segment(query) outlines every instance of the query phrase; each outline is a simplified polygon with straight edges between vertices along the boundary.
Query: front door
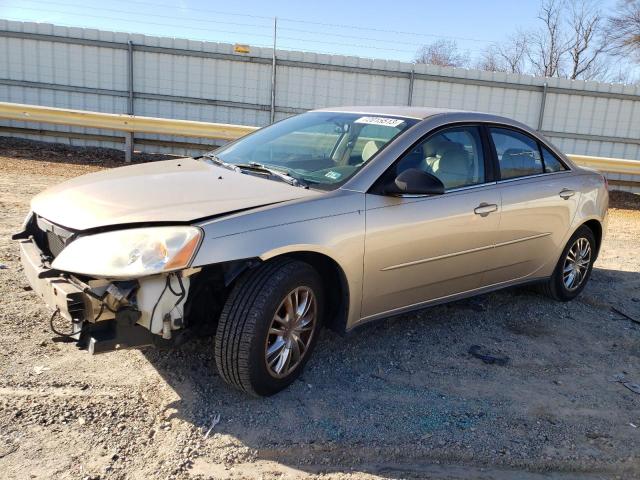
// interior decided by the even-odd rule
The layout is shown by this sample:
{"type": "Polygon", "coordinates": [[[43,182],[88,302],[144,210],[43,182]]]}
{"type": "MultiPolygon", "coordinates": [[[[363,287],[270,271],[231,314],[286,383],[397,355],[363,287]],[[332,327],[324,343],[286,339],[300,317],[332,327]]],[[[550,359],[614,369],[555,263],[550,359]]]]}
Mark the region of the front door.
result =
{"type": "Polygon", "coordinates": [[[500,217],[500,196],[491,180],[485,173],[485,150],[479,128],[475,126],[462,126],[442,130],[428,137],[398,161],[385,176],[394,176],[408,168],[420,168],[438,177],[445,184],[445,194],[425,197],[397,197],[371,193],[366,195],[366,226],[362,317],[368,317],[479,288],[485,271],[491,268],[490,258],[500,217]]]}

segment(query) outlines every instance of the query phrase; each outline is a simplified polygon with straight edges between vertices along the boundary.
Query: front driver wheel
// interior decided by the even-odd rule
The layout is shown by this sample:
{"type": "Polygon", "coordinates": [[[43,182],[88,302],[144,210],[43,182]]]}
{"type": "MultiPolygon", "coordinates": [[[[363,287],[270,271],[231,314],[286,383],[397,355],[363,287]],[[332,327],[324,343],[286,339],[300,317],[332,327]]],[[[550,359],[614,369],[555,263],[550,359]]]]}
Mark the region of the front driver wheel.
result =
{"type": "Polygon", "coordinates": [[[595,237],[591,229],[582,225],[572,236],[565,247],[552,276],[542,287],[544,293],[559,301],[569,301],[576,297],[584,288],[590,276],[595,258],[596,246],[595,237]]]}
{"type": "Polygon", "coordinates": [[[299,376],[312,351],[317,339],[323,311],[323,290],[321,280],[316,270],[307,263],[291,259],[275,259],[245,273],[235,285],[224,307],[219,320],[215,341],[215,358],[218,369],[223,379],[232,386],[255,396],[271,395],[285,388],[299,376]]]}

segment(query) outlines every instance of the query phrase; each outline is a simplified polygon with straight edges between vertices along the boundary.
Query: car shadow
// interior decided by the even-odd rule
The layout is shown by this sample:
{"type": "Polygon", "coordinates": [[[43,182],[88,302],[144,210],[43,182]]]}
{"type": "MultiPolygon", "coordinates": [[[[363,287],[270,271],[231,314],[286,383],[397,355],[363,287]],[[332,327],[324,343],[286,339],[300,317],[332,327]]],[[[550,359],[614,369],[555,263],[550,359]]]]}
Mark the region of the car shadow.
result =
{"type": "Polygon", "coordinates": [[[218,434],[233,439],[253,452],[251,458],[307,473],[330,472],[362,472],[386,477],[509,478],[510,469],[518,469],[519,478],[544,478],[536,473],[544,470],[560,472],[555,478],[588,478],[589,467],[602,473],[630,454],[627,435],[613,427],[634,406],[632,397],[611,398],[609,377],[631,358],[639,361],[640,303],[640,273],[595,268],[590,283],[578,299],[568,303],[555,302],[537,293],[533,288],[514,288],[383,320],[344,337],[324,330],[313,356],[301,378],[284,391],[271,397],[256,399],[229,388],[216,373],[212,339],[198,339],[173,351],[145,350],[145,356],[179,397],[171,406],[174,416],[200,428],[205,446],[196,464],[199,474],[218,472],[214,465],[224,462],[215,445],[207,448],[205,444],[218,434]],[[509,359],[507,365],[485,363],[468,352],[474,344],[509,359]],[[588,434],[594,429],[607,435],[608,448],[595,450],[588,434]],[[590,410],[581,417],[561,413],[568,408],[579,408],[587,397],[590,410]],[[221,418],[208,441],[203,437],[217,414],[221,418]],[[581,471],[579,477],[567,472],[581,471]]]}

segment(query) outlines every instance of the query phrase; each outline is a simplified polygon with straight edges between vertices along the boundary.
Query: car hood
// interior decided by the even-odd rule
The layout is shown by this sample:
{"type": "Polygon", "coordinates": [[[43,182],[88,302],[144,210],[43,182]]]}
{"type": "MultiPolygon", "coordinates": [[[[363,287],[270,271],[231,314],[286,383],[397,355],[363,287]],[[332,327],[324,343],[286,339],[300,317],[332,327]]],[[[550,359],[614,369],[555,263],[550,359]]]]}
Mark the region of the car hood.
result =
{"type": "Polygon", "coordinates": [[[33,198],[31,205],[32,211],[54,223],[73,230],[83,230],[113,225],[149,222],[186,222],[280,202],[318,195],[320,192],[292,186],[282,182],[266,179],[229,170],[190,158],[175,160],[161,161],[117,168],[81,176],[52,187],[33,198]]]}

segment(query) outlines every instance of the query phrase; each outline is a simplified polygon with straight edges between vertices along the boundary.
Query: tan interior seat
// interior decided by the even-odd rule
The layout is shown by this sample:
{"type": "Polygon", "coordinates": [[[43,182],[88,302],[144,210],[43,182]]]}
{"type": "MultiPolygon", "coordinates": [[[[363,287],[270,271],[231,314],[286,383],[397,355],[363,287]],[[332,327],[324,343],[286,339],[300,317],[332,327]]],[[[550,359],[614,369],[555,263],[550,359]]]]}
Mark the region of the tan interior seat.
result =
{"type": "Polygon", "coordinates": [[[457,143],[450,142],[445,148],[437,152],[438,158],[432,165],[432,169],[434,173],[443,183],[448,189],[470,184],[474,173],[470,169],[469,156],[463,146],[457,143]]]}
{"type": "Polygon", "coordinates": [[[440,151],[447,147],[451,142],[445,139],[441,136],[437,135],[423,144],[422,152],[424,157],[424,161],[426,162],[427,170],[428,171],[433,168],[434,163],[438,160],[438,151],[440,151]]]}
{"type": "Polygon", "coordinates": [[[367,161],[380,149],[380,145],[377,141],[369,140],[364,146],[361,155],[363,163],[367,161]]]}

